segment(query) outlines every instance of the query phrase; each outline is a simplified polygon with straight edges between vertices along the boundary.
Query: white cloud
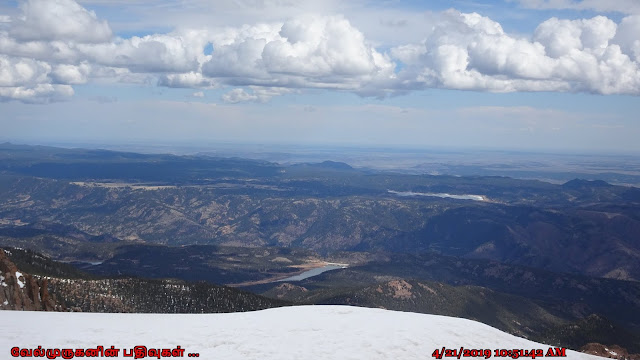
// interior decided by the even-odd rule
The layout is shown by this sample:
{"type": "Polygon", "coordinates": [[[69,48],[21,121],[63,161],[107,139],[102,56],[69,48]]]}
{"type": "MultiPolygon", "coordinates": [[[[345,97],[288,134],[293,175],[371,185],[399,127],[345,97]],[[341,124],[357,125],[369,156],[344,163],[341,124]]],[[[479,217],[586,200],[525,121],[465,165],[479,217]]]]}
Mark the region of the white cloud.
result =
{"type": "Polygon", "coordinates": [[[616,35],[613,40],[614,43],[619,44],[624,53],[634,58],[636,63],[640,62],[640,15],[624,17],[617,29],[616,35]]]}
{"type": "Polygon", "coordinates": [[[30,102],[29,96],[40,99],[50,93],[52,101],[60,100],[70,93],[68,86],[60,87],[56,85],[75,85],[93,81],[144,83],[160,83],[168,86],[197,87],[213,86],[215,82],[210,79],[205,79],[199,71],[200,64],[208,58],[202,53],[208,35],[207,31],[187,30],[178,33],[160,34],[124,39],[112,38],[108,23],[97,19],[95,14],[86,10],[71,0],[58,0],[52,1],[30,0],[21,3],[22,14],[10,18],[10,27],[5,31],[0,31],[0,86],[6,87],[0,97],[30,102]],[[150,74],[172,72],[162,75],[162,79],[149,81],[150,74]]]}
{"type": "Polygon", "coordinates": [[[376,51],[365,43],[364,36],[345,19],[340,17],[303,17],[285,22],[279,33],[281,38],[266,43],[262,52],[262,61],[269,72],[300,75],[312,78],[337,75],[350,76],[361,76],[379,70],[374,55],[376,51]]]}
{"type": "Polygon", "coordinates": [[[192,71],[187,73],[168,74],[160,77],[158,83],[161,86],[177,88],[211,88],[216,86],[216,82],[212,79],[204,77],[201,72],[196,72],[192,71]]]}
{"type": "Polygon", "coordinates": [[[3,15],[2,22],[9,24],[6,31],[0,31],[0,100],[15,100],[32,103],[40,103],[67,99],[75,94],[70,84],[81,84],[88,81],[92,66],[87,62],[81,61],[75,46],[82,44],[111,41],[112,33],[106,21],[98,20],[96,14],[88,11],[72,0],[24,0],[19,3],[22,15],[7,18],[3,15]]]}
{"type": "Polygon", "coordinates": [[[602,16],[598,16],[591,19],[573,20],[560,20],[556,18],[552,18],[539,25],[535,31],[533,40],[542,44],[545,48],[547,55],[556,58],[567,55],[573,50],[578,50],[582,51],[587,49],[591,52],[599,53],[605,50],[616,33],[617,25],[611,20],[602,16]]]}
{"type": "Polygon", "coordinates": [[[0,100],[4,101],[9,100],[17,100],[28,103],[45,103],[65,100],[73,96],[74,92],[72,87],[68,85],[38,84],[34,86],[4,87],[0,87],[0,100]]]}
{"type": "Polygon", "coordinates": [[[195,92],[191,95],[194,97],[199,98],[204,98],[205,95],[204,92],[200,91],[199,92],[195,92]]]}
{"type": "Polygon", "coordinates": [[[345,19],[339,16],[314,16],[308,15],[279,24],[265,24],[237,29],[228,29],[213,40],[214,52],[210,60],[203,65],[203,72],[206,76],[221,78],[230,84],[273,86],[279,87],[344,89],[356,91],[363,90],[377,80],[388,80],[393,78],[393,65],[387,56],[380,53],[367,43],[362,33],[356,29],[345,19]]]}
{"type": "Polygon", "coordinates": [[[73,65],[65,64],[57,65],[51,73],[52,79],[58,83],[67,84],[85,84],[88,80],[88,76],[91,71],[91,67],[87,63],[83,63],[77,66],[73,65]]]}
{"type": "Polygon", "coordinates": [[[252,92],[247,92],[241,88],[236,88],[222,95],[222,100],[227,103],[234,103],[247,102],[249,101],[263,103],[269,101],[273,97],[293,92],[293,90],[291,89],[279,87],[271,87],[249,86],[252,92]]]}
{"type": "Polygon", "coordinates": [[[67,40],[90,43],[110,41],[112,34],[111,29],[105,20],[98,20],[95,13],[87,10],[72,0],[21,0],[20,5],[24,15],[13,20],[10,33],[15,38],[22,41],[47,40],[67,40]]]}
{"type": "Polygon", "coordinates": [[[9,33],[0,31],[0,53],[11,56],[32,58],[38,60],[57,62],[65,62],[67,63],[76,62],[81,58],[76,48],[76,44],[69,42],[54,40],[56,41],[31,41],[23,42],[11,37],[9,33]]]}
{"type": "Polygon", "coordinates": [[[250,94],[246,92],[240,88],[236,88],[223,95],[222,98],[223,101],[229,103],[236,103],[248,101],[253,101],[257,100],[257,96],[250,94]]]}
{"type": "MultiPolygon", "coordinates": [[[[0,55],[0,101],[15,100],[26,102],[38,103],[63,100],[72,96],[74,92],[70,85],[64,84],[51,84],[52,69],[51,65],[44,62],[21,58],[16,58],[0,55]]],[[[53,72],[59,71],[62,75],[66,69],[57,69],[53,72]]]]}
{"type": "Polygon", "coordinates": [[[391,54],[408,66],[399,75],[407,85],[416,88],[433,87],[500,92],[523,91],[581,91],[605,94],[640,94],[640,72],[638,64],[629,57],[635,55],[630,53],[636,43],[630,40],[639,35],[629,35],[635,28],[635,18],[626,21],[628,29],[624,32],[628,38],[623,39],[628,53],[613,41],[618,26],[610,19],[600,16],[588,19],[570,21],[553,18],[546,21],[537,28],[532,39],[518,38],[505,33],[498,23],[476,14],[462,14],[452,9],[443,14],[442,20],[434,25],[434,30],[421,44],[398,47],[391,50],[391,54]]]}
{"type": "Polygon", "coordinates": [[[51,70],[51,66],[46,63],[29,59],[21,59],[0,55],[0,86],[7,87],[12,87],[29,85],[33,85],[47,81],[47,77],[51,70]]]}
{"type": "Polygon", "coordinates": [[[114,42],[102,44],[78,44],[77,48],[83,56],[94,62],[102,65],[126,68],[134,72],[187,72],[198,68],[197,56],[202,53],[203,45],[199,48],[178,34],[155,34],[142,37],[135,36],[129,39],[119,39],[114,42]]]}
{"type": "MultiPolygon", "coordinates": [[[[482,15],[451,10],[405,21],[394,12],[394,24],[414,27],[419,20],[424,35],[422,40],[401,42],[399,46],[375,45],[344,15],[301,14],[294,11],[298,5],[303,9],[314,8],[308,1],[289,3],[262,1],[233,3],[250,13],[265,12],[269,3],[286,10],[288,20],[221,28],[206,26],[196,28],[184,27],[169,32],[126,38],[113,38],[109,24],[71,0],[23,0],[20,4],[20,13],[4,20],[0,33],[0,86],[5,88],[0,96],[27,102],[30,94],[38,98],[51,94],[53,100],[64,98],[69,86],[95,81],[141,83],[160,86],[202,89],[227,86],[234,88],[223,96],[223,100],[230,103],[249,101],[265,102],[273,97],[304,89],[324,89],[354,92],[360,95],[381,97],[432,88],[439,88],[502,92],[525,91],[562,91],[640,95],[640,15],[627,16],[618,24],[604,16],[574,20],[552,18],[540,24],[530,38],[506,33],[500,23],[482,15]],[[204,52],[210,43],[213,47],[213,53],[204,52]]],[[[593,2],[570,3],[562,1],[520,0],[522,5],[532,7],[595,6],[593,2]]],[[[197,6],[211,10],[205,2],[198,2],[197,6]]],[[[171,2],[170,8],[176,10],[180,2],[171,2]]],[[[275,13],[269,12],[268,20],[277,18],[275,13]]],[[[231,6],[229,2],[222,2],[220,7],[231,6]]]]}

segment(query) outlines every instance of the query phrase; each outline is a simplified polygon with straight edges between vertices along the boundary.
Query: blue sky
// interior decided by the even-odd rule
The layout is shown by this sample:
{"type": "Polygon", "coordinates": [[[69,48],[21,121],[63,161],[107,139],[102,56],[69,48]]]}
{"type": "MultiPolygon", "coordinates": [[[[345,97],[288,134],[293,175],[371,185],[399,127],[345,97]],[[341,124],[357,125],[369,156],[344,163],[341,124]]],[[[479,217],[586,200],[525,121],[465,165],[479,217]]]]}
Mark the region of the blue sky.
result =
{"type": "Polygon", "coordinates": [[[640,74],[640,2],[633,0],[378,1],[238,0],[83,0],[19,0],[0,4],[0,141],[31,142],[121,143],[135,142],[165,144],[193,142],[210,146],[218,142],[485,148],[500,149],[639,152],[640,74]]]}

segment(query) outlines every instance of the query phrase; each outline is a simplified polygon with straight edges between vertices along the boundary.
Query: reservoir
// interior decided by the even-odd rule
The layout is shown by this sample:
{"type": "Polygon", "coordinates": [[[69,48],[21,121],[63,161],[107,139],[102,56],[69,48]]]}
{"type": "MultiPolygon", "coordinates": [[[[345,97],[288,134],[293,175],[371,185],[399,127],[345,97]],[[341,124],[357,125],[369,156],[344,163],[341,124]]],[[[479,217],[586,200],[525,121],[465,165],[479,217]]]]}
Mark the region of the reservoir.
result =
{"type": "Polygon", "coordinates": [[[284,279],[278,280],[279,282],[300,281],[311,277],[316,276],[324,272],[333,270],[346,268],[348,266],[333,264],[329,264],[322,267],[316,268],[309,270],[297,275],[289,277],[284,279]]]}
{"type": "Polygon", "coordinates": [[[388,190],[388,192],[402,197],[417,196],[427,196],[445,198],[449,198],[461,200],[487,201],[486,200],[485,196],[481,195],[469,195],[465,194],[463,195],[459,195],[444,193],[421,193],[408,191],[404,192],[402,191],[398,191],[388,190]]]}

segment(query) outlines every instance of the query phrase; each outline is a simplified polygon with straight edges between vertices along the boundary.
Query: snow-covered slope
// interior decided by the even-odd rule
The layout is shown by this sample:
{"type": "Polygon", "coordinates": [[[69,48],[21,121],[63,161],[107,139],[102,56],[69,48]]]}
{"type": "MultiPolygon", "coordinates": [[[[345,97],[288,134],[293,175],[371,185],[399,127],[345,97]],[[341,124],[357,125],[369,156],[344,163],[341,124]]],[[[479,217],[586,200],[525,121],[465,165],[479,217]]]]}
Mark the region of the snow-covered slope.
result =
{"type": "MultiPolygon", "coordinates": [[[[282,359],[335,359],[431,359],[435,349],[449,348],[492,349],[491,358],[495,358],[494,349],[544,349],[545,355],[549,347],[507,334],[481,323],[458,318],[343,306],[299,306],[243,313],[190,315],[65,313],[8,311],[0,311],[0,358],[11,358],[10,352],[13,347],[28,348],[79,348],[114,347],[120,350],[119,358],[123,358],[123,348],[130,352],[134,346],[143,345],[148,348],[175,349],[178,345],[185,350],[183,357],[188,358],[188,353],[200,353],[199,359],[282,359]]],[[[603,359],[596,357],[567,350],[567,359],[603,359]]]]}

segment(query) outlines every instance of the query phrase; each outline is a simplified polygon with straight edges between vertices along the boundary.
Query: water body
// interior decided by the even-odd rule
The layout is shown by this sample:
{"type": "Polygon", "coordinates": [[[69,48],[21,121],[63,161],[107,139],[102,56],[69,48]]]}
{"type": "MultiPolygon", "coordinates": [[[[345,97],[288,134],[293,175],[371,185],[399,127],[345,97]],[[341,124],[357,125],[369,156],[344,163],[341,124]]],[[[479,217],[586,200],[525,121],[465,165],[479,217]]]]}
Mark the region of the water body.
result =
{"type": "Polygon", "coordinates": [[[103,263],[103,261],[81,261],[78,260],[74,261],[63,261],[61,262],[67,263],[74,266],[79,269],[84,270],[90,267],[99,265],[103,263]]]}
{"type": "Polygon", "coordinates": [[[422,193],[407,191],[407,192],[388,190],[388,192],[402,197],[419,196],[426,196],[444,198],[450,198],[462,200],[486,201],[485,196],[481,195],[473,195],[467,194],[459,195],[444,193],[422,193]]]}
{"type": "Polygon", "coordinates": [[[321,267],[312,269],[304,272],[300,274],[283,279],[277,281],[279,282],[300,281],[320,274],[328,271],[346,268],[346,266],[331,264],[321,267]]]}

